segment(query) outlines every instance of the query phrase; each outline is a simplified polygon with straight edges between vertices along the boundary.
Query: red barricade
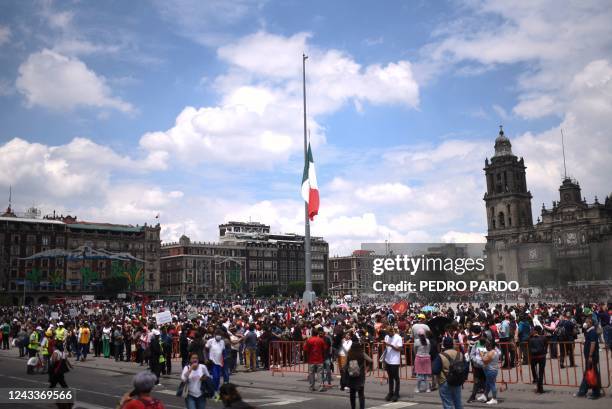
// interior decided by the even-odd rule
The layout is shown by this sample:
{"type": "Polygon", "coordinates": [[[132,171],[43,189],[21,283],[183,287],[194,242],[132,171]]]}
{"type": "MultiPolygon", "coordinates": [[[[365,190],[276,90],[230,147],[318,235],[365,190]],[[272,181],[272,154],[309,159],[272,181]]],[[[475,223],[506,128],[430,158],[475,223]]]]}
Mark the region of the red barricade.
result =
{"type": "MultiPolygon", "coordinates": [[[[578,387],[581,383],[585,366],[583,355],[584,342],[559,342],[548,348],[557,348],[557,358],[552,358],[548,353],[545,364],[544,384],[548,386],[561,386],[578,387]],[[561,369],[561,359],[563,355],[566,366],[561,369]],[[574,366],[570,366],[570,357],[573,357],[574,366]]],[[[502,354],[500,361],[497,383],[507,388],[507,384],[531,384],[534,378],[532,374],[531,361],[527,344],[523,345],[512,342],[498,344],[502,354]],[[523,354],[526,354],[527,365],[522,365],[523,354]]],[[[308,374],[308,366],[303,349],[304,342],[290,341],[276,341],[269,344],[268,363],[272,374],[290,372],[308,374]]],[[[363,346],[365,351],[373,360],[373,368],[365,375],[379,378],[382,382],[388,377],[380,360],[384,349],[384,343],[368,343],[363,346]]],[[[401,356],[400,379],[405,380],[415,380],[416,376],[413,371],[414,343],[405,343],[403,352],[401,356]]],[[[610,361],[607,349],[600,349],[599,354],[599,363],[598,367],[601,377],[602,388],[608,388],[610,384],[610,361]]],[[[332,374],[339,375],[340,363],[337,361],[332,364],[332,374]]],[[[473,382],[473,369],[470,364],[470,373],[466,382],[473,382]]],[[[456,349],[460,351],[461,345],[456,345],[456,349]]]]}

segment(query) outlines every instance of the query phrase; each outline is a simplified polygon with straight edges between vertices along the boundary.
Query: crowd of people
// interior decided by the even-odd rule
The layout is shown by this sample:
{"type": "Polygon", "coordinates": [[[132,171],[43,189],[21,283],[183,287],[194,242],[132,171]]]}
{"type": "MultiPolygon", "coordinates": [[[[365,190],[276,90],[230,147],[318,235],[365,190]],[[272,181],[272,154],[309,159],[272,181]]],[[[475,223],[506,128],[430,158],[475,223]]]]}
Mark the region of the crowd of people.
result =
{"type": "MultiPolygon", "coordinates": [[[[543,376],[547,358],[557,359],[560,367],[575,365],[575,340],[583,338],[584,378],[576,395],[597,399],[601,393],[599,362],[600,345],[610,348],[612,338],[611,309],[607,304],[563,303],[529,303],[512,305],[493,302],[425,305],[421,303],[378,303],[354,300],[348,304],[319,299],[315,304],[304,305],[296,299],[243,299],[239,301],[170,302],[144,306],[130,302],[64,304],[17,307],[0,307],[2,348],[16,347],[20,356],[28,357],[28,371],[33,371],[36,364],[49,374],[50,385],[66,387],[65,373],[70,371],[69,357],[85,362],[90,355],[121,361],[131,361],[149,370],[134,382],[145,394],[160,383],[160,375],[177,373],[185,384],[185,403],[188,408],[203,408],[206,397],[201,391],[202,380],[210,380],[214,389],[213,399],[222,400],[221,392],[239,366],[246,371],[270,370],[303,363],[308,365],[310,390],[324,390],[330,386],[335,365],[340,376],[340,389],[348,391],[352,408],[365,406],[365,374],[374,368],[385,371],[388,382],[387,402],[400,400],[400,368],[410,366],[417,381],[414,393],[428,393],[437,389],[445,408],[463,408],[461,393],[467,370],[471,370],[474,380],[468,402],[481,401],[493,405],[499,401],[496,380],[501,369],[529,364],[537,393],[543,393],[543,376]],[[171,312],[172,321],[159,326],[155,314],[164,311],[171,312]],[[180,357],[180,369],[172,368],[174,355],[180,357]]],[[[125,408],[137,407],[129,403],[132,399],[125,399],[125,408]]]]}

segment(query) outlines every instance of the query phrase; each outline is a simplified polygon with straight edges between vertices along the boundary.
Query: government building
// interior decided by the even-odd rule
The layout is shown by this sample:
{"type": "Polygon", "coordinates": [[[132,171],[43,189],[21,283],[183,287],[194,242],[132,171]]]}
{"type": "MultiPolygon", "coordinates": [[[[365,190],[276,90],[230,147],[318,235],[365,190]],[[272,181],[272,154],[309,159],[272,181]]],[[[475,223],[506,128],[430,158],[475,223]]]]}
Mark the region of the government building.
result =
{"type": "Polygon", "coordinates": [[[52,214],[41,218],[38,210],[33,208],[18,216],[9,205],[0,216],[0,289],[3,293],[2,303],[17,304],[49,303],[80,299],[84,295],[115,297],[117,293],[129,291],[154,294],[159,293],[160,257],[160,225],[127,225],[82,221],[76,217],[52,214]],[[126,281],[123,288],[104,288],[114,276],[126,281]]]}
{"type": "MultiPolygon", "coordinates": [[[[276,294],[281,294],[291,290],[291,284],[304,283],[304,235],[270,233],[270,226],[256,222],[238,222],[233,221],[219,225],[219,242],[194,242],[184,234],[177,242],[163,244],[161,248],[161,293],[166,298],[172,296],[182,299],[217,297],[225,298],[248,293],[257,294],[258,288],[266,286],[276,294]]],[[[319,295],[327,289],[328,271],[328,243],[319,237],[311,237],[311,260],[313,289],[319,295]]]]}
{"type": "Polygon", "coordinates": [[[612,195],[607,196],[602,203],[596,197],[591,204],[583,196],[578,181],[565,176],[559,188],[559,200],[553,201],[550,207],[542,206],[540,215],[534,224],[532,214],[532,196],[528,188],[526,177],[526,166],[523,159],[513,154],[510,141],[501,129],[495,141],[495,152],[491,159],[485,159],[486,192],[484,196],[488,229],[486,251],[488,271],[491,278],[498,280],[516,280],[523,286],[564,286],[570,283],[589,281],[612,280],[612,195]]]}

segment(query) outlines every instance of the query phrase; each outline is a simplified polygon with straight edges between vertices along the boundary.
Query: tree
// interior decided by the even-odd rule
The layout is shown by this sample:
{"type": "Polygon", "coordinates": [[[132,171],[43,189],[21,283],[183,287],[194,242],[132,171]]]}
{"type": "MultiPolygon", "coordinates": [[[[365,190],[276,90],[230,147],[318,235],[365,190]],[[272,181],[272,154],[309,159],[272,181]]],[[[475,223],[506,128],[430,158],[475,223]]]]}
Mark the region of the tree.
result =
{"type": "Polygon", "coordinates": [[[289,296],[297,295],[301,296],[305,290],[305,282],[303,281],[293,281],[288,283],[286,293],[289,296]]]}
{"type": "Polygon", "coordinates": [[[256,296],[261,297],[269,297],[277,294],[278,290],[277,292],[278,287],[274,285],[261,285],[256,288],[256,296]]]}

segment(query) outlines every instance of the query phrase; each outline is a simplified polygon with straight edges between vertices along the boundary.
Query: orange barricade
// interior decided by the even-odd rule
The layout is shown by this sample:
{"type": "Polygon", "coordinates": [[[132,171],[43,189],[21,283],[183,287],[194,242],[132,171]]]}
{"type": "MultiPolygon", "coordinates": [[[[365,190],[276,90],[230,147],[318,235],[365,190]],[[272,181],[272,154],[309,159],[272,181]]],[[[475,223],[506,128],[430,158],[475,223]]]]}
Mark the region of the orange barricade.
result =
{"type": "Polygon", "coordinates": [[[179,343],[179,339],[177,336],[173,336],[172,341],[172,358],[176,358],[176,357],[180,356],[179,343]]]}
{"type": "MultiPolygon", "coordinates": [[[[578,387],[581,383],[585,366],[583,351],[584,342],[557,342],[558,358],[551,358],[548,353],[545,361],[544,384],[548,386],[561,386],[578,387]],[[561,369],[561,359],[563,355],[566,366],[561,369]],[[569,366],[571,357],[575,366],[569,366]]],[[[497,383],[502,385],[502,390],[507,389],[507,385],[520,383],[531,384],[534,380],[528,346],[512,342],[498,344],[502,354],[497,380],[497,383]],[[522,356],[527,353],[527,365],[522,365],[522,356]]],[[[269,344],[268,361],[272,374],[290,372],[308,374],[308,366],[303,349],[304,342],[290,341],[276,341],[269,344]]],[[[365,351],[373,360],[373,371],[367,371],[366,376],[372,376],[384,382],[387,376],[380,359],[384,350],[384,343],[368,343],[363,346],[365,351]]],[[[414,349],[414,343],[405,343],[401,357],[400,374],[400,380],[415,380],[416,376],[413,371],[414,349]]],[[[608,349],[600,349],[598,368],[600,372],[602,388],[609,388],[611,375],[609,353],[608,349]]],[[[333,367],[332,374],[339,375],[340,369],[337,361],[332,363],[333,367]]],[[[473,382],[473,369],[471,364],[467,382],[473,382]]],[[[456,345],[456,349],[460,349],[462,345],[456,345]]]]}

